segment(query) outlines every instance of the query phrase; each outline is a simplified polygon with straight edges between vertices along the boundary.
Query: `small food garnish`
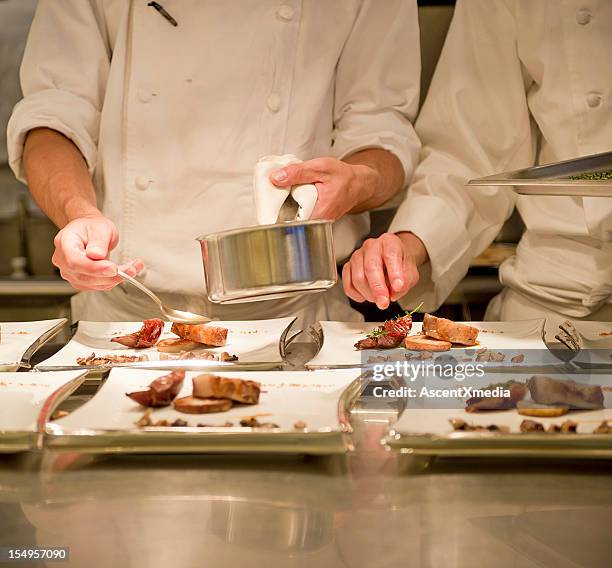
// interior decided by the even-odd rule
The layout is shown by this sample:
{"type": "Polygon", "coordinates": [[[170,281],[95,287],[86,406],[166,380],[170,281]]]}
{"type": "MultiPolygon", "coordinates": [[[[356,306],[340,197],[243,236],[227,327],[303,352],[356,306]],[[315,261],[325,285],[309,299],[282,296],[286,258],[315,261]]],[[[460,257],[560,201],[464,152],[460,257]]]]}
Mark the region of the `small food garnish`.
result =
{"type": "Polygon", "coordinates": [[[526,419],[521,422],[520,427],[520,431],[525,433],[530,432],[545,432],[544,426],[540,423],[533,420],[526,419]]]}
{"type": "Polygon", "coordinates": [[[140,427],[144,427],[151,426],[152,424],[151,417],[152,409],[150,408],[146,410],[141,418],[135,422],[135,426],[136,425],[140,427]]]}
{"type": "Polygon", "coordinates": [[[294,423],[294,429],[299,430],[303,430],[307,428],[307,424],[306,422],[302,420],[299,420],[294,423]]]}
{"type": "Polygon", "coordinates": [[[603,420],[594,431],[593,433],[598,434],[612,434],[612,420],[603,420]]]}
{"type": "Polygon", "coordinates": [[[77,357],[76,361],[78,365],[87,366],[104,366],[116,363],[129,363],[149,360],[146,355],[111,355],[97,356],[93,353],[86,357],[77,357]]]}

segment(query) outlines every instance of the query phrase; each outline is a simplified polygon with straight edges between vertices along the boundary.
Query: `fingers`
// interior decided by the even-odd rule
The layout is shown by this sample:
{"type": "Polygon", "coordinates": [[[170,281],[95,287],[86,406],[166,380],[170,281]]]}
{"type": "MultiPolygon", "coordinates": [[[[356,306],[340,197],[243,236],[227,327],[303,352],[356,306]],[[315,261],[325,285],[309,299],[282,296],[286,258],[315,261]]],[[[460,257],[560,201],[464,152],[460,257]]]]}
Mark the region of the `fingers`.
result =
{"type": "Polygon", "coordinates": [[[342,280],[344,289],[347,296],[355,301],[360,303],[365,301],[365,299],[354,287],[352,283],[351,264],[350,260],[343,266],[342,276],[342,280]]]}
{"type": "Polygon", "coordinates": [[[390,303],[390,292],[387,285],[384,269],[383,258],[383,249],[381,239],[369,239],[365,241],[363,248],[364,252],[364,271],[371,296],[379,309],[386,309],[390,303]]]}
{"type": "Polygon", "coordinates": [[[52,258],[52,263],[59,268],[67,272],[95,275],[102,277],[111,277],[116,276],[116,265],[108,260],[93,260],[87,256],[85,250],[86,242],[78,232],[62,230],[57,236],[55,240],[56,249],[52,258]]]}
{"type": "MultiPolygon", "coordinates": [[[[104,277],[70,271],[63,268],[60,272],[61,276],[71,284],[76,290],[82,290],[107,291],[122,283],[123,279],[119,276],[108,277],[104,277]]],[[[141,260],[137,259],[118,267],[130,276],[135,276],[145,267],[141,260]]]]}
{"type": "Polygon", "coordinates": [[[363,300],[362,301],[374,302],[374,296],[371,290],[366,277],[363,248],[354,252],[350,260],[350,269],[351,283],[352,287],[363,300]]]}
{"type": "Polygon", "coordinates": [[[96,222],[87,225],[86,228],[87,233],[86,238],[86,246],[85,250],[88,257],[94,260],[101,260],[106,259],[111,250],[117,245],[117,237],[116,230],[112,224],[108,224],[104,222],[96,222]]]}
{"type": "Polygon", "coordinates": [[[270,177],[271,182],[280,187],[286,187],[301,184],[323,182],[327,180],[333,173],[337,167],[337,161],[332,158],[319,158],[295,164],[292,164],[271,172],[270,177]]]}
{"type": "Polygon", "coordinates": [[[407,253],[401,240],[394,234],[387,233],[376,239],[367,239],[362,248],[354,252],[350,260],[343,268],[343,284],[346,295],[358,302],[367,301],[375,303],[379,309],[385,309],[389,307],[391,301],[395,301],[404,296],[418,282],[419,276],[417,265],[412,255],[407,253]]]}
{"type": "MultiPolygon", "coordinates": [[[[76,219],[64,227],[56,236],[54,243],[56,248],[52,258],[53,264],[59,268],[61,276],[75,288],[79,290],[109,290],[123,281],[117,274],[117,265],[107,259],[109,252],[116,246],[118,238],[117,232],[113,222],[101,216],[76,219]]],[[[130,275],[136,275],[144,266],[141,260],[135,260],[122,266],[123,270],[130,275]]]]}

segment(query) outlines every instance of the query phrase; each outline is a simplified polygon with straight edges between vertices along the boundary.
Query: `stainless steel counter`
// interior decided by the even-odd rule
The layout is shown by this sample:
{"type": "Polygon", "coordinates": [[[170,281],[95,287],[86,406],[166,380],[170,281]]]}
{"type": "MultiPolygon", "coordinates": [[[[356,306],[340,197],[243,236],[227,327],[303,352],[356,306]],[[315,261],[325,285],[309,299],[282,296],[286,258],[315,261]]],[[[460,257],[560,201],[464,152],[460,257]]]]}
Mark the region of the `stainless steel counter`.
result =
{"type": "Polygon", "coordinates": [[[353,455],[332,458],[221,456],[125,456],[93,458],[75,454],[47,452],[0,458],[0,545],[70,546],[71,559],[70,566],[223,567],[454,567],[603,567],[612,565],[612,470],[609,462],[556,462],[441,460],[422,470],[423,464],[385,451],[379,443],[392,410],[361,403],[353,412],[357,450],[353,455]]]}

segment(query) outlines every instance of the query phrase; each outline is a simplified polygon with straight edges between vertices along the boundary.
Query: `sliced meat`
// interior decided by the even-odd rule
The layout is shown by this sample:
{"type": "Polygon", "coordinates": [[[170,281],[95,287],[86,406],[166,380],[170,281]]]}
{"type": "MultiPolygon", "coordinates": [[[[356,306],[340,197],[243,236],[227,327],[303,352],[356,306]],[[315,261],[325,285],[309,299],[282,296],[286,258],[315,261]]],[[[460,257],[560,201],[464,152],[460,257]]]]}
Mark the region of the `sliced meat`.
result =
{"type": "Polygon", "coordinates": [[[355,343],[354,347],[358,350],[365,350],[376,349],[378,346],[378,342],[375,338],[371,337],[367,337],[360,340],[355,343]]]}
{"type": "Polygon", "coordinates": [[[175,334],[184,339],[203,344],[213,346],[225,346],[227,339],[228,331],[226,328],[216,327],[204,324],[185,324],[173,323],[171,330],[175,334]]]}
{"type": "Polygon", "coordinates": [[[168,406],[177,395],[181,388],[185,375],[185,371],[175,371],[158,378],[151,382],[147,390],[126,393],[127,396],[139,404],[149,407],[155,407],[168,406]]]}
{"type": "Polygon", "coordinates": [[[471,346],[476,344],[479,331],[477,328],[464,324],[454,322],[450,320],[433,316],[429,314],[424,315],[422,330],[427,336],[438,339],[454,343],[471,346]]]}
{"type": "Polygon", "coordinates": [[[193,378],[193,396],[201,398],[226,398],[238,402],[246,404],[258,404],[261,387],[260,383],[250,380],[245,380],[237,378],[228,378],[210,374],[202,374],[193,378]]]}
{"type": "Polygon", "coordinates": [[[157,342],[164,328],[164,322],[160,319],[155,318],[144,320],[142,327],[139,331],[126,335],[112,338],[110,342],[115,342],[130,348],[141,349],[151,347],[157,342]]]}
{"type": "Polygon", "coordinates": [[[530,401],[526,401],[522,400],[517,403],[517,412],[521,415],[533,417],[560,417],[568,412],[568,406],[557,406],[545,405],[530,401]]]}
{"type": "Polygon", "coordinates": [[[200,344],[193,341],[181,338],[177,338],[175,339],[167,339],[159,341],[156,346],[158,351],[164,353],[180,353],[190,351],[199,347],[200,347],[200,344]]]}
{"type": "Polygon", "coordinates": [[[483,390],[493,390],[498,387],[509,390],[509,396],[487,397],[489,398],[479,397],[471,397],[466,402],[466,411],[471,413],[473,412],[497,410],[505,410],[515,408],[519,401],[523,400],[528,391],[527,385],[523,383],[512,381],[490,385],[483,390]]]}
{"type": "Polygon", "coordinates": [[[407,336],[404,341],[404,345],[407,349],[419,351],[431,351],[440,352],[450,350],[451,346],[450,342],[438,339],[431,338],[424,334],[416,334],[407,336]]]}
{"type": "Polygon", "coordinates": [[[573,380],[567,379],[557,379],[540,375],[536,375],[529,379],[528,384],[532,399],[537,402],[542,404],[566,406],[577,409],[598,409],[603,408],[604,397],[601,386],[578,383],[573,380]]]}
{"type": "Polygon", "coordinates": [[[232,401],[228,399],[198,398],[192,396],[180,397],[174,401],[174,407],[177,411],[190,414],[200,414],[222,412],[229,410],[232,406],[232,401]]]}
{"type": "Polygon", "coordinates": [[[405,335],[397,333],[386,332],[382,332],[377,338],[378,348],[383,349],[393,349],[399,347],[404,339],[405,335]]]}

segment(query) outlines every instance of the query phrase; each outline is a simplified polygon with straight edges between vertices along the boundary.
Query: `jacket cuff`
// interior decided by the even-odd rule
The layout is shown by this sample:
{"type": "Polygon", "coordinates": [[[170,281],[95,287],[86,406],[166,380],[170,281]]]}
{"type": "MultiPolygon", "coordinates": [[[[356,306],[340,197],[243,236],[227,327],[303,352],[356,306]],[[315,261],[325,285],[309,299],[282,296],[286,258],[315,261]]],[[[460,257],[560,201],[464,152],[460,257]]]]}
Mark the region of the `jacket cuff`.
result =
{"type": "Polygon", "coordinates": [[[97,158],[97,144],[100,114],[96,108],[84,99],[66,91],[54,90],[45,90],[26,97],[15,106],[7,128],[7,141],[9,164],[15,175],[22,182],[26,183],[25,175],[23,167],[23,151],[27,133],[32,129],[44,127],[58,131],[72,141],[77,147],[85,159],[90,175],[93,175],[97,158]]]}
{"type": "Polygon", "coordinates": [[[435,309],[441,305],[464,276],[469,266],[469,238],[466,230],[460,222],[454,217],[447,204],[441,199],[431,195],[411,197],[409,190],[408,197],[400,207],[389,228],[389,232],[412,232],[423,242],[428,252],[429,260],[424,270],[420,270],[421,280],[419,284],[422,293],[428,296],[427,309],[435,309]]]}
{"type": "Polygon", "coordinates": [[[401,162],[404,172],[405,185],[408,185],[418,161],[420,149],[420,143],[413,126],[408,119],[390,111],[385,113],[378,113],[370,115],[347,115],[343,118],[342,123],[334,132],[334,142],[332,148],[332,155],[341,160],[359,151],[374,148],[382,148],[394,154],[401,162]]]}

